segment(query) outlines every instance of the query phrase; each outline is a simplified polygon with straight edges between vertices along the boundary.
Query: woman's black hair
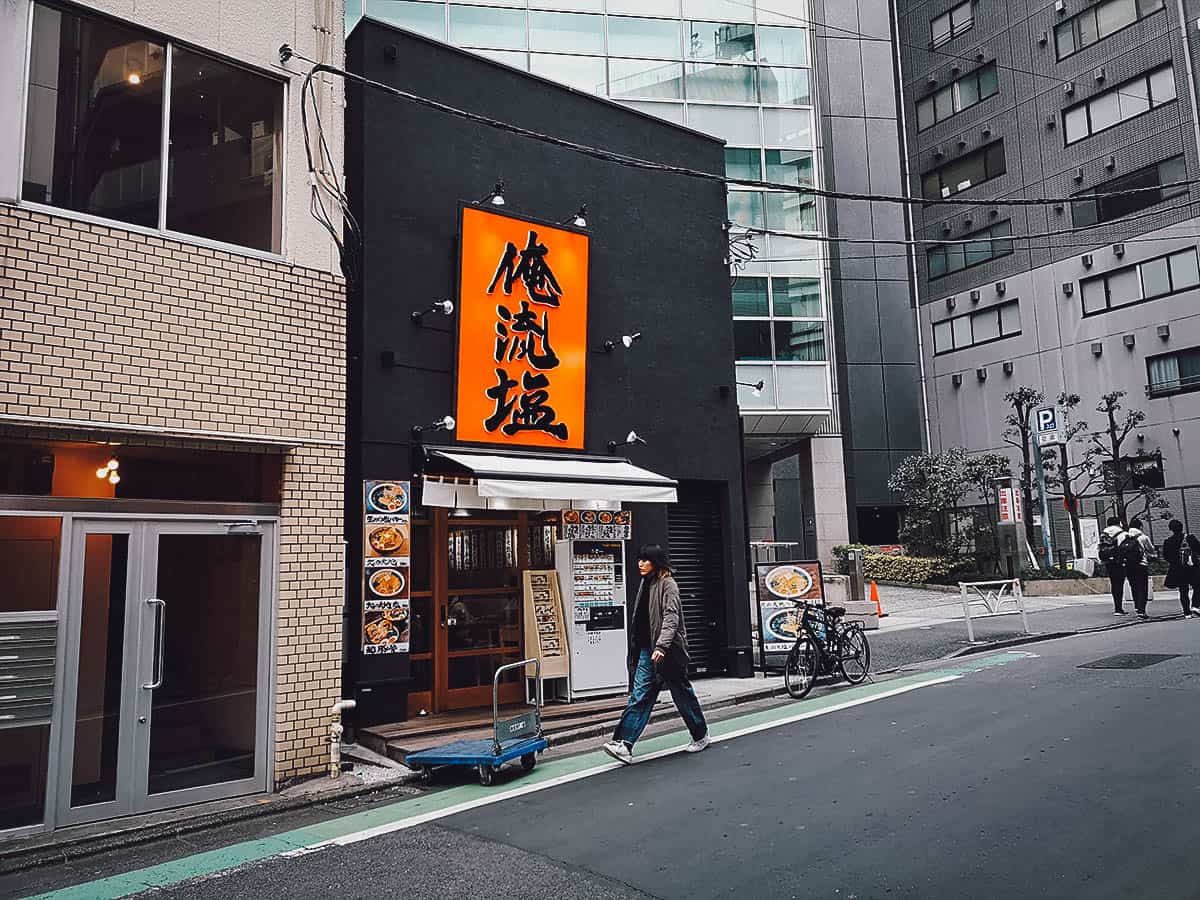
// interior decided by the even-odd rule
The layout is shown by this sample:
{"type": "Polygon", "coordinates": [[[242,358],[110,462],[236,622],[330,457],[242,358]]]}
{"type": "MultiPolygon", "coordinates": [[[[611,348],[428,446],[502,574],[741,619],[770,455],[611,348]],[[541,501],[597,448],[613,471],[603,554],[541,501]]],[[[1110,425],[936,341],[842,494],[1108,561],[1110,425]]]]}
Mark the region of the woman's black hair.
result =
{"type": "Polygon", "coordinates": [[[1179,519],[1173,519],[1169,522],[1168,529],[1174,533],[1182,533],[1184,530],[1184,525],[1179,519]]]}
{"type": "Polygon", "coordinates": [[[637,559],[648,561],[654,566],[655,572],[665,572],[669,573],[671,569],[670,559],[666,551],[662,546],[655,544],[642,545],[638,552],[637,559]]]}

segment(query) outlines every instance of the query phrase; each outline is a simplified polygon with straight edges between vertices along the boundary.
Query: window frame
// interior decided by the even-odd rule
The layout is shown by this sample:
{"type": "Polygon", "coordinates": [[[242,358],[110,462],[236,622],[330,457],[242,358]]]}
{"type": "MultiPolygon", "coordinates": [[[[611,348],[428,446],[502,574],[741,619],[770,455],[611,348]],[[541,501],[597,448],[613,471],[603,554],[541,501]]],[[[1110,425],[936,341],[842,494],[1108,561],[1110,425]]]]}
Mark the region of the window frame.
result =
{"type": "Polygon", "coordinates": [[[1152,68],[1117,85],[1062,110],[1063,132],[1064,147],[1069,147],[1150,113],[1177,100],[1178,96],[1177,84],[1175,94],[1168,99],[1156,102],[1151,89],[1153,75],[1169,70],[1172,74],[1172,83],[1175,78],[1174,62],[1170,61],[1152,68]],[[1139,83],[1145,87],[1147,107],[1127,117],[1122,117],[1120,111],[1120,99],[1124,89],[1139,83]],[[1095,129],[1092,120],[1092,105],[1103,99],[1112,98],[1116,101],[1118,111],[1117,118],[1111,123],[1095,129]],[[1067,125],[1067,116],[1083,109],[1087,125],[1086,133],[1073,139],[1069,137],[1067,125]]]}
{"type": "Polygon", "coordinates": [[[931,322],[931,331],[935,357],[967,349],[987,345],[1021,335],[1024,327],[1020,325],[1019,298],[1014,298],[982,309],[973,311],[931,322]],[[994,315],[999,332],[997,336],[978,341],[974,339],[975,328],[974,323],[975,318],[981,318],[994,315]],[[955,324],[962,320],[967,320],[971,333],[971,342],[958,346],[954,340],[955,324]],[[1018,329],[1007,333],[1004,329],[1004,318],[1002,310],[1014,306],[1018,307],[1018,329]],[[937,346],[937,338],[939,326],[949,326],[952,346],[944,349],[937,346]]]}
{"type": "Polygon", "coordinates": [[[1128,216],[1137,214],[1167,200],[1190,194],[1190,189],[1186,186],[1171,189],[1171,193],[1164,193],[1163,185],[1170,182],[1164,180],[1160,169],[1165,165],[1178,161],[1183,164],[1186,178],[1186,155],[1181,152],[1075,194],[1071,197],[1072,223],[1073,227],[1095,227],[1119,221],[1128,216]],[[1122,184],[1153,170],[1158,178],[1158,183],[1154,188],[1146,187],[1143,192],[1147,197],[1152,196],[1153,189],[1158,191],[1157,199],[1109,218],[1100,218],[1103,198],[1096,198],[1097,194],[1114,193],[1134,189],[1122,184]],[[1078,219],[1078,207],[1083,204],[1090,204],[1094,218],[1090,221],[1081,223],[1078,219]]]}
{"type": "Polygon", "coordinates": [[[29,5],[18,130],[18,207],[81,222],[241,255],[273,262],[286,261],[290,237],[288,225],[289,203],[287,185],[290,133],[290,79],[214,51],[89,7],[55,0],[32,0],[29,5]],[[69,15],[109,22],[145,35],[146,39],[161,43],[165,49],[161,144],[159,156],[160,172],[157,225],[153,227],[131,223],[91,213],[24,199],[23,187],[26,171],[26,151],[34,44],[29,38],[37,5],[69,15]],[[263,250],[167,228],[168,185],[170,177],[170,126],[172,79],[175,46],[274,82],[280,89],[275,153],[279,163],[280,195],[278,205],[279,250],[263,250]]]}
{"type": "Polygon", "coordinates": [[[1125,266],[1120,267],[1080,280],[1080,306],[1082,318],[1090,318],[1174,296],[1186,291],[1200,289],[1200,275],[1195,284],[1175,286],[1175,273],[1170,262],[1173,258],[1190,254],[1196,262],[1196,270],[1200,274],[1200,249],[1195,245],[1178,249],[1125,266]],[[1165,260],[1170,288],[1167,292],[1147,295],[1141,267],[1165,260]],[[1132,271],[1136,276],[1138,285],[1138,297],[1130,301],[1113,305],[1109,281],[1117,275],[1126,275],[1132,271]],[[1083,302],[1085,285],[1101,284],[1104,290],[1105,308],[1088,311],[1083,302]]]}
{"type": "Polygon", "coordinates": [[[1166,5],[1162,3],[1148,13],[1141,13],[1142,0],[1128,0],[1133,6],[1135,17],[1131,22],[1108,34],[1099,37],[1099,8],[1110,3],[1119,3],[1123,0],[1101,0],[1103,1],[1081,11],[1065,21],[1056,24],[1053,31],[1057,61],[1062,61],[1134,26],[1157,13],[1165,11],[1166,5]],[[1097,38],[1087,44],[1082,43],[1079,23],[1082,18],[1091,15],[1097,22],[1097,38]],[[1060,29],[1067,29],[1071,31],[1073,48],[1069,53],[1063,54],[1058,53],[1058,36],[1060,29]]]}
{"type": "Polygon", "coordinates": [[[996,80],[996,91],[985,95],[982,91],[982,73],[989,67],[996,72],[996,60],[992,60],[931,93],[916,100],[918,129],[918,133],[923,132],[941,123],[949,120],[960,113],[973,108],[1000,93],[998,76],[996,80]],[[978,99],[968,105],[962,105],[960,84],[971,80],[975,81],[978,99]],[[938,116],[936,97],[948,91],[951,98],[951,112],[945,116],[938,116]],[[932,121],[926,125],[921,125],[920,106],[929,103],[933,113],[932,121]]]}
{"type": "Polygon", "coordinates": [[[973,0],[964,0],[964,2],[958,3],[943,13],[933,17],[930,21],[930,49],[935,49],[955,39],[973,28],[975,20],[973,0]],[[970,11],[970,21],[960,29],[955,29],[954,22],[954,13],[959,11],[966,6],[970,11]],[[945,37],[939,40],[934,31],[934,23],[942,19],[946,19],[949,27],[945,37]]]}
{"type": "Polygon", "coordinates": [[[992,249],[991,254],[985,259],[970,263],[966,262],[968,245],[964,243],[945,243],[932,245],[926,252],[926,266],[928,274],[928,280],[933,281],[1012,255],[1015,251],[1013,244],[1012,219],[1006,219],[966,235],[960,240],[975,243],[989,242],[992,249]],[[932,274],[932,259],[934,254],[941,250],[946,263],[944,271],[937,275],[932,274]],[[962,255],[964,263],[960,268],[949,268],[950,253],[957,249],[962,255]],[[997,236],[992,234],[993,229],[1008,225],[1008,233],[997,236]],[[1006,252],[996,253],[995,246],[999,243],[1008,245],[1006,252]]]}
{"type": "Polygon", "coordinates": [[[732,318],[735,323],[756,323],[760,326],[765,326],[769,335],[770,355],[769,359],[754,359],[736,358],[735,362],[740,365],[779,366],[828,366],[832,364],[831,336],[824,281],[818,274],[784,270],[741,277],[763,281],[766,289],[767,309],[766,314],[741,315],[734,312],[732,318]],[[778,326],[794,324],[820,325],[825,355],[824,360],[792,360],[779,358],[776,339],[778,326]],[[776,312],[776,282],[788,279],[798,279],[811,282],[817,292],[819,311],[818,315],[806,316],[781,315],[776,312]]]}
{"type": "Polygon", "coordinates": [[[1151,373],[1153,362],[1167,358],[1174,358],[1178,373],[1182,358],[1189,355],[1200,358],[1200,347],[1190,347],[1165,353],[1152,355],[1145,358],[1147,377],[1146,391],[1148,398],[1155,399],[1193,392],[1200,391],[1200,376],[1187,376],[1187,383],[1184,376],[1180,374],[1175,381],[1175,387],[1160,387],[1156,389],[1151,373]]]}
{"type": "Polygon", "coordinates": [[[958,195],[1007,174],[1007,158],[1004,148],[1004,139],[1002,138],[921,174],[923,200],[928,201],[937,201],[958,195]],[[947,186],[943,180],[943,175],[949,167],[960,164],[969,159],[982,158],[985,177],[978,181],[971,181],[967,187],[954,190],[947,194],[943,192],[947,186]],[[1004,157],[1004,169],[992,174],[988,174],[988,161],[997,146],[1004,157]],[[931,177],[937,177],[939,187],[938,196],[932,198],[925,193],[925,181],[931,177]]]}

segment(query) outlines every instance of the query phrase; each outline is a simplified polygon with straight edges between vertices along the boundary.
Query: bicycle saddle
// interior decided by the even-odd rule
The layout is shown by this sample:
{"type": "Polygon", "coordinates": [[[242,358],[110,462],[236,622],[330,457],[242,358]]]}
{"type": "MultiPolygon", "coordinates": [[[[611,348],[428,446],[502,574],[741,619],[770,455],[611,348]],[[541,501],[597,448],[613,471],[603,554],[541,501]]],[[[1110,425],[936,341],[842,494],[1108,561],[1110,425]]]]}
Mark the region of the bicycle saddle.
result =
{"type": "Polygon", "coordinates": [[[846,611],[844,607],[833,606],[826,609],[826,614],[832,618],[837,618],[845,615],[846,611]]]}

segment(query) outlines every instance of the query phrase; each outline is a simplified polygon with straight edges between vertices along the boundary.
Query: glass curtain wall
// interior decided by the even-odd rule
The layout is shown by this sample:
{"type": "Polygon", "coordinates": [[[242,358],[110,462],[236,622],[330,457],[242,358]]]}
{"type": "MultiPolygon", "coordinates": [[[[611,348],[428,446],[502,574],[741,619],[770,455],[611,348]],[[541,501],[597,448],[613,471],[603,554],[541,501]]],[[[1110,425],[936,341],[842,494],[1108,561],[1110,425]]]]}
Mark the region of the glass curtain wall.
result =
{"type": "Polygon", "coordinates": [[[814,197],[794,189],[820,184],[814,130],[808,3],[791,0],[764,5],[748,0],[493,0],[477,3],[410,0],[347,0],[347,34],[363,15],[463,47],[500,62],[615,100],[638,110],[726,139],[728,176],[771,182],[777,188],[730,188],[728,216],[735,225],[768,233],[754,233],[757,259],[734,283],[734,310],[739,382],[763,388],[737,388],[743,410],[829,410],[830,358],[822,247],[813,237],[822,225],[814,197]]]}

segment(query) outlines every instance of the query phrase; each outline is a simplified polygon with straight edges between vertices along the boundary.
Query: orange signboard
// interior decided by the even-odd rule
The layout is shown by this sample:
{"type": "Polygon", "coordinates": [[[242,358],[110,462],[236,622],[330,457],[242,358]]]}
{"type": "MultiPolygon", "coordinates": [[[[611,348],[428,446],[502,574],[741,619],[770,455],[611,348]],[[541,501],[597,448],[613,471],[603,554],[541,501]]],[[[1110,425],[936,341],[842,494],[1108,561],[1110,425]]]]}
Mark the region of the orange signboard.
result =
{"type": "Polygon", "coordinates": [[[515,217],[483,208],[465,207],[462,212],[457,375],[457,436],[460,441],[546,447],[583,448],[584,433],[587,342],[588,235],[515,217]]]}

